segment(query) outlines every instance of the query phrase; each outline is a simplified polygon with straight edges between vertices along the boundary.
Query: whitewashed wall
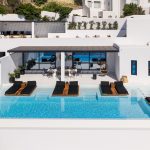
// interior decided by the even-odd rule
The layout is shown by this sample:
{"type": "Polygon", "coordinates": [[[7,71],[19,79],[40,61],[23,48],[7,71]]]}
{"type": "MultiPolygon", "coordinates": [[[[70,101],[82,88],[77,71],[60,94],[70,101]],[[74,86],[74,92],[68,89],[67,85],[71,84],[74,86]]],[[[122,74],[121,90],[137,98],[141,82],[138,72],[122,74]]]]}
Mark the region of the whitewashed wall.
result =
{"type": "Polygon", "coordinates": [[[10,55],[4,57],[0,59],[1,67],[1,77],[2,81],[1,79],[1,84],[7,84],[9,82],[9,78],[8,74],[13,72],[18,66],[22,64],[22,55],[20,54],[16,54],[18,53],[10,55]]]}
{"type": "MultiPolygon", "coordinates": [[[[114,129],[96,129],[98,128],[87,130],[89,129],[66,129],[68,130],[60,129],[41,129],[43,128],[38,129],[30,128],[28,129],[24,128],[9,129],[3,128],[5,129],[0,129],[0,141],[1,149],[4,150],[26,150],[30,149],[35,150],[47,150],[51,149],[58,150],[62,149],[63,150],[118,150],[149,150],[149,148],[150,130],[142,129],[121,129],[117,128],[113,130],[114,129]]],[[[125,121],[124,123],[128,126],[128,125],[125,121]]]]}
{"type": "Polygon", "coordinates": [[[124,46],[120,47],[120,51],[119,55],[120,59],[120,78],[122,75],[126,75],[128,76],[129,82],[141,82],[146,84],[146,83],[150,81],[150,76],[148,76],[148,61],[150,61],[150,47],[148,46],[137,46],[123,47],[124,46]],[[137,76],[131,75],[131,60],[137,60],[137,76]]]}
{"type": "Polygon", "coordinates": [[[107,55],[107,62],[108,72],[114,74],[115,72],[115,55],[118,53],[114,53],[108,52],[107,55]]]}
{"type": "Polygon", "coordinates": [[[149,41],[150,41],[150,16],[142,16],[136,17],[138,16],[133,16],[133,18],[128,18],[127,21],[127,35],[128,39],[130,39],[134,41],[136,43],[137,41],[141,41],[139,42],[143,41],[144,42],[145,40],[145,43],[149,41]]]}
{"type": "Polygon", "coordinates": [[[15,14],[11,14],[1,15],[0,13],[0,21],[25,21],[25,20],[24,16],[22,16],[15,14]]]}
{"type": "Polygon", "coordinates": [[[48,38],[77,38],[75,37],[84,38],[105,38],[110,36],[113,37],[121,37],[125,35],[126,33],[126,31],[124,30],[121,31],[117,30],[67,30],[66,33],[50,33],[48,34],[48,38]]]}

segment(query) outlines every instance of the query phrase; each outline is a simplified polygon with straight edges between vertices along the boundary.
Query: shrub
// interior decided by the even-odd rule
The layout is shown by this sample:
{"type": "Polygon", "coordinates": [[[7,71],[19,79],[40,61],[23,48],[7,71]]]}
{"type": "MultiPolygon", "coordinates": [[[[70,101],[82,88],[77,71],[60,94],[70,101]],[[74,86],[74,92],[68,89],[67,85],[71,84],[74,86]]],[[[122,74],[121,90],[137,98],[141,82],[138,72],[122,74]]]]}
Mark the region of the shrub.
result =
{"type": "Polygon", "coordinates": [[[97,26],[96,29],[99,30],[101,29],[101,23],[99,22],[97,22],[97,26]]]}
{"type": "Polygon", "coordinates": [[[34,3],[39,6],[46,3],[48,1],[46,0],[33,0],[34,3]]]}
{"type": "Polygon", "coordinates": [[[118,22],[116,20],[113,24],[113,29],[117,30],[118,28],[118,22]]]}
{"type": "Polygon", "coordinates": [[[143,7],[136,5],[138,4],[131,3],[129,4],[125,4],[124,8],[123,9],[123,14],[124,16],[137,15],[144,15],[145,13],[145,11],[141,8],[143,7]]]}
{"type": "Polygon", "coordinates": [[[111,30],[112,28],[112,24],[110,22],[108,25],[108,29],[111,30]]]}
{"type": "Polygon", "coordinates": [[[16,8],[21,4],[20,0],[7,0],[8,5],[13,13],[14,13],[16,8]]]}
{"type": "Polygon", "coordinates": [[[76,29],[77,24],[74,22],[70,22],[68,26],[68,30],[69,29],[71,30],[76,29]]]}
{"type": "Polygon", "coordinates": [[[80,31],[82,24],[81,22],[78,22],[78,28],[80,31]]]}
{"type": "Polygon", "coordinates": [[[68,7],[60,6],[62,5],[55,3],[57,2],[52,2],[48,3],[45,7],[44,5],[43,10],[51,12],[54,12],[59,13],[60,17],[59,16],[59,20],[61,20],[68,17],[68,16],[72,10],[72,8],[68,7]]]}
{"type": "Polygon", "coordinates": [[[90,26],[90,30],[93,30],[94,21],[91,21],[89,22],[90,26]]]}
{"type": "Polygon", "coordinates": [[[83,26],[86,31],[87,28],[87,22],[83,22],[83,26]]]}
{"type": "Polygon", "coordinates": [[[5,6],[1,5],[0,6],[0,14],[6,14],[7,12],[7,8],[5,6]]]}
{"type": "Polygon", "coordinates": [[[105,21],[103,21],[102,24],[103,27],[102,28],[104,31],[106,28],[107,22],[105,21]]]}
{"type": "Polygon", "coordinates": [[[48,16],[44,16],[42,19],[42,21],[47,22],[51,21],[51,20],[48,16]]]}
{"type": "Polygon", "coordinates": [[[17,14],[25,16],[26,21],[27,20],[31,20],[35,21],[40,20],[41,16],[40,18],[40,13],[41,13],[40,9],[39,9],[35,7],[31,4],[27,3],[29,4],[23,4],[19,5],[16,9],[16,12],[17,14]]]}

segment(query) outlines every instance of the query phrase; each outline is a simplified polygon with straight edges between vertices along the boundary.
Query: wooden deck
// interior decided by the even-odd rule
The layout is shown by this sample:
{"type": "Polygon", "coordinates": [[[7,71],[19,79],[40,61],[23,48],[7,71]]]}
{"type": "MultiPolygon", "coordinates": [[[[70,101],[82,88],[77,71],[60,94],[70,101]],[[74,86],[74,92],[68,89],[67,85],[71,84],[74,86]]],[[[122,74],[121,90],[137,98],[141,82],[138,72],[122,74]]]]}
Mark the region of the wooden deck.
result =
{"type": "Polygon", "coordinates": [[[112,94],[113,96],[117,96],[118,94],[115,88],[115,84],[114,83],[110,83],[111,87],[112,94]]]}

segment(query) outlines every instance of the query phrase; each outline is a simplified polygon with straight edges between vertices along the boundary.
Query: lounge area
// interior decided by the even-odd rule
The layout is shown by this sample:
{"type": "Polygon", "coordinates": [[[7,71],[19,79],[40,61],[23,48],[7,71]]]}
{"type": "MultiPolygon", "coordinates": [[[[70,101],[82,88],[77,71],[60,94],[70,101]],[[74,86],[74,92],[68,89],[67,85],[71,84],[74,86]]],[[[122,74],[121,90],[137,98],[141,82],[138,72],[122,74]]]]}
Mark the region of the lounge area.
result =
{"type": "Polygon", "coordinates": [[[5,92],[5,96],[30,96],[33,92],[37,86],[36,83],[36,81],[31,81],[25,82],[19,81],[15,81],[11,87],[5,92]]]}
{"type": "Polygon", "coordinates": [[[123,84],[123,82],[121,81],[117,81],[109,83],[109,81],[101,81],[101,83],[99,87],[100,91],[103,97],[104,96],[127,96],[129,94],[127,90],[123,84]]]}
{"type": "Polygon", "coordinates": [[[57,81],[53,92],[52,95],[53,96],[78,96],[79,94],[79,88],[78,81],[73,81],[67,82],[61,81],[57,81]]]}

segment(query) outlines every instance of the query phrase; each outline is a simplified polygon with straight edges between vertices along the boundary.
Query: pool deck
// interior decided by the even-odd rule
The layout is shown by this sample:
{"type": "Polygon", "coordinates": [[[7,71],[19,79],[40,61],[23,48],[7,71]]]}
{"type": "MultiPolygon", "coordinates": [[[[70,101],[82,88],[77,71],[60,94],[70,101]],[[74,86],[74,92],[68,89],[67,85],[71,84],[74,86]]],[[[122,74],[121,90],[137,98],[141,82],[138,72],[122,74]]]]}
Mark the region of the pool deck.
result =
{"type": "MultiPolygon", "coordinates": [[[[98,87],[101,81],[107,81],[114,82],[115,80],[115,76],[113,75],[105,76],[101,76],[97,75],[97,79],[95,81],[92,77],[92,74],[88,75],[90,74],[85,74],[81,75],[73,77],[67,77],[66,76],[65,81],[78,81],[80,86],[83,87],[88,87],[86,86],[93,87],[98,87]]],[[[24,74],[26,75],[21,75],[21,78],[17,79],[17,81],[25,81],[23,82],[34,80],[37,82],[37,86],[51,87],[52,89],[55,85],[57,80],[58,81],[60,80],[56,77],[50,77],[44,76],[41,74],[24,74]]]]}

